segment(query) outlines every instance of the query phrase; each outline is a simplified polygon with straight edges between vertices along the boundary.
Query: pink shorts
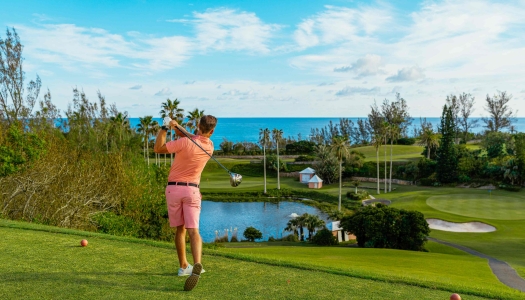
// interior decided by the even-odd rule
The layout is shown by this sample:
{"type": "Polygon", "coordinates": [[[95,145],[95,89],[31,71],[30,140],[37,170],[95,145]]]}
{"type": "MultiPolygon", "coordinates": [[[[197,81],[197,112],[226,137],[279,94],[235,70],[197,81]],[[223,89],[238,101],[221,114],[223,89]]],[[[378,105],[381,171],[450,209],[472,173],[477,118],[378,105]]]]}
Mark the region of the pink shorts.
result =
{"type": "Polygon", "coordinates": [[[168,185],[166,188],[165,192],[167,204],[170,227],[177,227],[183,225],[187,228],[199,228],[199,220],[201,208],[201,201],[202,197],[199,188],[190,186],[168,185]]]}

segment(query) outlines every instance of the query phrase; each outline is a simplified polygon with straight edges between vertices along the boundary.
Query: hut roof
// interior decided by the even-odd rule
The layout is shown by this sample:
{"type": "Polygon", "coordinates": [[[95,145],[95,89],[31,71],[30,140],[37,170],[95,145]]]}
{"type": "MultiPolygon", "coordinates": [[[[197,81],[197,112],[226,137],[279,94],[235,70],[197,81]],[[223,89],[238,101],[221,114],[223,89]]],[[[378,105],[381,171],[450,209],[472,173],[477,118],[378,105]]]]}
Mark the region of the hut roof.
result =
{"type": "Polygon", "coordinates": [[[298,173],[303,174],[315,174],[315,170],[309,167],[307,167],[307,168],[300,172],[298,173]]]}
{"type": "Polygon", "coordinates": [[[315,175],[307,182],[318,183],[323,182],[323,180],[316,175],[315,175]]]}

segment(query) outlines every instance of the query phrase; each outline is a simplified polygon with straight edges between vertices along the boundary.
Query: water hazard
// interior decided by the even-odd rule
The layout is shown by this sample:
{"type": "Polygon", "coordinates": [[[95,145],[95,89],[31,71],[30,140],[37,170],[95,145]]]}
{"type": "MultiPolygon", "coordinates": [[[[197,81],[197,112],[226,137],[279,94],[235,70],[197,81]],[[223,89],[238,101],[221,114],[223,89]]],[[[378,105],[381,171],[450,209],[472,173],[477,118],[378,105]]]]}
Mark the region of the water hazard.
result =
{"type": "Polygon", "coordinates": [[[241,202],[231,203],[207,201],[202,201],[202,208],[200,222],[200,232],[204,242],[214,242],[216,235],[223,236],[227,229],[230,240],[232,236],[231,232],[237,227],[237,236],[238,240],[244,239],[243,233],[246,228],[251,226],[261,231],[263,235],[262,241],[267,241],[269,237],[280,238],[291,233],[284,230],[291,214],[301,215],[305,213],[317,215],[328,224],[332,221],[327,220],[327,215],[316,208],[297,202],[282,202],[278,203],[258,202],[241,202]]]}

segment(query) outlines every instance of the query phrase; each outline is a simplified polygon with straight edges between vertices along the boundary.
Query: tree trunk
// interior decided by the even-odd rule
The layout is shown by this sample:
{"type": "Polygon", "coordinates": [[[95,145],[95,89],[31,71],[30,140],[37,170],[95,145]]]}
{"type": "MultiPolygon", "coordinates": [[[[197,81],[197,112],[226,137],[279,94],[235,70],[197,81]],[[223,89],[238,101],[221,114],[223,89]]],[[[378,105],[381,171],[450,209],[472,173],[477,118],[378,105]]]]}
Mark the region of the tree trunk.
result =
{"type": "Polygon", "coordinates": [[[385,180],[384,185],[384,192],[387,193],[387,184],[388,186],[387,179],[387,150],[386,145],[387,147],[387,140],[385,136],[385,142],[384,159],[384,167],[385,165],[384,176],[385,180]]]}
{"type": "Polygon", "coordinates": [[[148,167],[150,163],[149,154],[149,140],[148,138],[146,145],[146,152],[148,167]]]}
{"type": "Polygon", "coordinates": [[[338,207],[338,211],[341,211],[341,202],[342,184],[342,160],[340,160],[339,169],[339,192],[338,207]]]}
{"type": "Polygon", "coordinates": [[[268,193],[267,192],[267,188],[266,173],[266,163],[265,150],[265,146],[263,146],[263,162],[264,172],[263,170],[264,174],[264,194],[268,193]]]}
{"type": "Polygon", "coordinates": [[[391,150],[390,157],[391,155],[390,165],[390,169],[389,186],[389,192],[393,191],[392,190],[392,171],[393,157],[392,159],[393,155],[393,139],[391,139],[391,150]]]}
{"type": "Polygon", "coordinates": [[[376,151],[376,157],[377,173],[377,194],[380,194],[380,190],[379,175],[379,148],[377,148],[376,151]]]}
{"type": "Polygon", "coordinates": [[[427,159],[430,159],[430,147],[431,146],[427,145],[427,159]]]}
{"type": "Polygon", "coordinates": [[[279,155],[278,140],[277,142],[277,189],[280,190],[280,178],[279,174],[280,174],[279,172],[280,168],[279,155]]]}

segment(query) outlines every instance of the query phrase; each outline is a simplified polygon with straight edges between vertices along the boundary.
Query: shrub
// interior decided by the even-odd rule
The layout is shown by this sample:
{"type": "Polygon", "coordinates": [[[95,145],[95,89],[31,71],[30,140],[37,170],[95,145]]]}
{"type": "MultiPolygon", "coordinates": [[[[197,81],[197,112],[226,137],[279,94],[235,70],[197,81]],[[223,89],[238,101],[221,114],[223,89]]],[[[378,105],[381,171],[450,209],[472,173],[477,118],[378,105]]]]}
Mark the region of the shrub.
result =
{"type": "Polygon", "coordinates": [[[415,138],[399,138],[396,142],[396,144],[401,145],[411,145],[415,144],[416,140],[415,138]]]}
{"type": "Polygon", "coordinates": [[[293,161],[298,162],[302,162],[313,161],[315,160],[315,156],[311,155],[300,155],[293,161]]]}
{"type": "Polygon", "coordinates": [[[348,198],[352,200],[363,200],[368,198],[369,197],[369,193],[367,191],[363,190],[358,190],[356,194],[354,191],[348,191],[347,194],[347,198],[348,198]]]}
{"type": "Polygon", "coordinates": [[[345,217],[341,221],[341,226],[344,230],[352,233],[356,236],[357,242],[359,247],[388,248],[397,249],[423,251],[424,244],[430,231],[428,224],[425,219],[423,214],[417,211],[401,210],[383,205],[379,203],[375,206],[366,206],[356,211],[354,215],[345,217]]]}
{"type": "Polygon", "coordinates": [[[320,230],[313,236],[312,241],[314,244],[322,246],[327,246],[335,245],[339,244],[337,238],[333,235],[331,231],[326,228],[324,228],[320,230]]]}
{"type": "Polygon", "coordinates": [[[268,242],[274,242],[277,240],[272,236],[271,235],[268,239],[268,242]]]}
{"type": "Polygon", "coordinates": [[[257,239],[261,239],[262,237],[262,233],[258,230],[256,228],[249,226],[251,227],[247,227],[244,232],[243,235],[248,241],[253,242],[257,239]]]}
{"type": "Polygon", "coordinates": [[[282,238],[282,241],[294,242],[298,242],[299,241],[298,237],[294,234],[289,234],[291,235],[288,235],[282,238]]]}
{"type": "Polygon", "coordinates": [[[521,190],[521,186],[513,185],[504,184],[500,184],[499,187],[500,188],[509,191],[515,192],[519,192],[521,190]]]}

